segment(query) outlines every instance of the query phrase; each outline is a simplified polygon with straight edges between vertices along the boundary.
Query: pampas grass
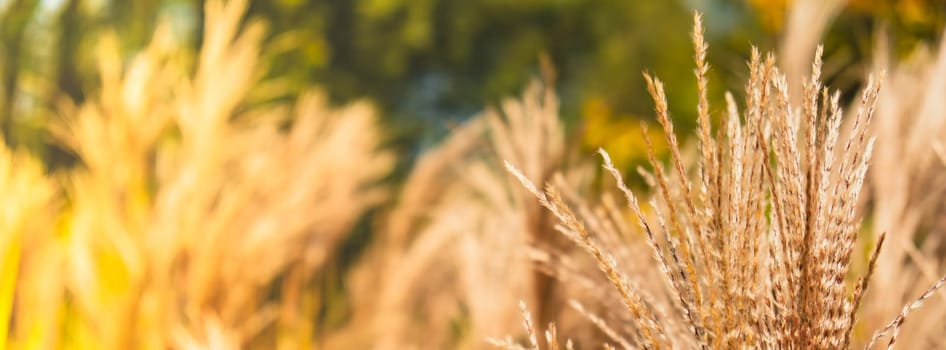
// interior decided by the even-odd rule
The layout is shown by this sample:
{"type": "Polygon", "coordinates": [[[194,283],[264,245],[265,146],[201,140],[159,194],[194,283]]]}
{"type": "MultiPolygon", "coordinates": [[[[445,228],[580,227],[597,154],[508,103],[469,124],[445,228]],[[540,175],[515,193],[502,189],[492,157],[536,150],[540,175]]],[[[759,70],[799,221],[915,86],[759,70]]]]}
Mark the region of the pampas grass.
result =
{"type": "Polygon", "coordinates": [[[36,332],[53,326],[44,322],[58,313],[54,306],[60,293],[56,290],[60,282],[56,277],[60,269],[49,261],[56,259],[55,238],[52,234],[51,218],[55,216],[57,208],[57,189],[53,181],[46,176],[40,162],[25,152],[13,151],[4,146],[0,150],[0,190],[4,194],[0,199],[0,349],[17,344],[10,339],[16,339],[20,324],[28,325],[36,332]],[[31,313],[16,312],[25,306],[30,306],[31,313]],[[28,294],[22,292],[27,288],[33,292],[28,294]]]}
{"type": "MultiPolygon", "coordinates": [[[[14,284],[15,299],[9,338],[15,348],[163,349],[168,348],[304,348],[319,342],[314,333],[323,301],[311,285],[335,254],[338,243],[361,215],[387,195],[372,184],[391,170],[394,159],[378,149],[381,138],[372,107],[362,102],[331,109],[320,91],[306,93],[293,103],[250,106],[245,101],[261,75],[258,58],[265,27],[258,20],[242,25],[247,1],[207,1],[205,37],[194,66],[188,64],[163,28],[158,30],[150,46],[125,66],[119,57],[115,37],[104,37],[100,43],[101,92],[80,106],[62,104],[62,123],[53,126],[53,135],[80,157],[81,166],[57,176],[58,183],[45,178],[29,158],[0,153],[5,198],[4,251],[22,251],[19,267],[23,277],[4,274],[3,305],[9,305],[11,276],[14,284]],[[36,218],[54,214],[47,211],[55,183],[60,185],[64,207],[61,216],[38,220],[57,224],[55,238],[40,230],[26,239],[36,218]]],[[[4,255],[4,267],[16,271],[16,254],[4,255]]]]}
{"type": "Polygon", "coordinates": [[[563,130],[558,118],[558,100],[549,88],[537,82],[529,86],[521,98],[504,100],[500,108],[489,110],[462,125],[440,146],[421,156],[414,172],[407,178],[398,204],[387,216],[378,242],[376,260],[366,263],[366,278],[381,286],[376,292],[361,297],[365,304],[376,303],[364,318],[372,325],[375,346],[379,348],[477,347],[486,336],[515,329],[520,322],[518,312],[507,307],[523,296],[538,307],[535,312],[540,319],[555,318],[553,279],[533,269],[527,253],[531,244],[557,244],[554,236],[549,237],[551,220],[520,190],[504,176],[501,159],[518,159],[536,178],[551,178],[553,169],[558,169],[565,156],[563,130]]]}
{"type": "MultiPolygon", "coordinates": [[[[923,48],[918,50],[907,60],[892,62],[888,57],[884,36],[879,36],[873,70],[888,70],[888,87],[880,95],[873,130],[878,139],[878,146],[873,159],[874,166],[868,179],[870,201],[865,210],[873,220],[871,234],[876,235],[887,229],[890,242],[878,261],[872,296],[868,295],[862,311],[866,326],[876,328],[901,311],[904,303],[908,303],[944,273],[942,253],[946,223],[942,219],[946,211],[942,199],[946,191],[946,165],[937,154],[936,148],[946,137],[946,107],[941,96],[946,93],[946,81],[936,78],[946,74],[946,43],[942,42],[930,52],[923,48]]],[[[927,306],[911,314],[911,326],[904,329],[897,342],[904,348],[943,347],[944,343],[938,325],[946,321],[946,298],[941,295],[927,301],[927,306]]]]}
{"type": "MultiPolygon", "coordinates": [[[[867,269],[857,283],[847,283],[860,224],[856,208],[873,149],[873,138],[868,133],[881,86],[871,78],[862,92],[848,137],[840,137],[842,114],[837,95],[822,87],[819,79],[821,64],[819,47],[809,78],[804,81],[801,105],[791,103],[786,77],[775,66],[774,58],[753,52],[744,108],[741,114],[730,95],[722,128],[715,136],[710,128],[705,75],[707,70],[700,15],[696,15],[695,43],[699,92],[697,139],[699,143],[698,173],[695,182],[691,180],[667,111],[662,82],[645,74],[667,142],[671,147],[671,167],[666,170],[650,149],[652,172],[649,176],[658,196],[649,206],[656,214],[656,223],[647,218],[637,196],[625,186],[622,176],[604,150],[600,151],[606,169],[614,178],[647,241],[670,298],[654,299],[635,285],[660,282],[635,280],[621,268],[629,265],[614,258],[604,238],[585,224],[599,219],[577,215],[552,183],[540,191],[527,174],[507,162],[508,169],[560,223],[557,230],[586,250],[615,292],[604,302],[621,306],[628,320],[610,340],[637,348],[802,348],[833,349],[850,347],[858,309],[878,260],[881,244],[877,244],[867,269]]],[[[893,347],[909,313],[933,295],[942,285],[942,279],[905,307],[895,319],[875,333],[867,347],[890,332],[888,348],[893,347]]]]}
{"type": "MultiPolygon", "coordinates": [[[[875,239],[886,232],[888,241],[877,265],[871,293],[866,295],[860,311],[862,323],[855,331],[855,344],[860,345],[869,338],[869,330],[880,327],[901,312],[903,305],[910,302],[943,274],[942,239],[945,227],[942,219],[945,208],[939,204],[946,188],[943,178],[943,161],[936,151],[944,138],[942,122],[946,113],[941,97],[944,93],[943,80],[935,77],[943,76],[946,65],[943,42],[938,49],[920,45],[907,59],[895,59],[885,29],[876,31],[871,69],[875,75],[886,71],[885,87],[880,93],[871,133],[877,137],[877,143],[858,212],[871,220],[865,234],[875,239]]],[[[836,13],[827,8],[803,3],[794,6],[793,17],[798,24],[787,29],[781,46],[782,65],[787,72],[800,72],[809,69],[802,63],[809,58],[799,53],[812,52],[816,49],[816,41],[804,38],[817,37],[824,28],[820,23],[821,17],[830,20],[836,13]],[[804,24],[804,18],[819,18],[819,22],[810,26],[804,24]]],[[[897,342],[903,348],[943,347],[938,325],[942,323],[946,296],[928,300],[926,306],[912,314],[913,326],[907,328],[897,342]]],[[[858,255],[865,258],[870,247],[863,239],[858,255]]],[[[859,269],[863,269],[864,259],[855,259],[859,269]]]]}

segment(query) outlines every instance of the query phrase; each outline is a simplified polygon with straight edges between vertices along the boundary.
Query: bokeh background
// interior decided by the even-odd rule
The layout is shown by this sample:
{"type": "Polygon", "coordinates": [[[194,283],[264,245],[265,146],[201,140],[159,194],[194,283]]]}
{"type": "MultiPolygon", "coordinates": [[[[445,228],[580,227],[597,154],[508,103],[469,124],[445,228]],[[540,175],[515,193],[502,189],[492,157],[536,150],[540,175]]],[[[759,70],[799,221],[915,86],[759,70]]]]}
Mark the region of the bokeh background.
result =
{"type": "MultiPolygon", "coordinates": [[[[649,118],[652,108],[640,73],[644,71],[657,72],[667,82],[671,109],[685,127],[693,126],[695,93],[688,29],[693,9],[705,14],[714,88],[741,91],[750,44],[765,51],[774,50],[786,23],[790,1],[723,0],[633,1],[534,0],[509,2],[500,0],[454,1],[428,0],[277,0],[251,2],[247,17],[264,19],[270,28],[262,48],[268,76],[279,78],[260,93],[259,103],[292,95],[311,85],[325,86],[335,104],[367,97],[378,106],[392,142],[409,165],[411,155],[442,138],[455,125],[503,97],[517,95],[531,78],[538,77],[543,56],[557,71],[556,86],[569,127],[585,134],[587,146],[595,147],[622,139],[621,134],[637,126],[633,119],[649,118]]],[[[200,1],[6,0],[0,3],[2,84],[0,121],[8,143],[28,145],[52,164],[69,164],[73,157],[48,142],[43,130],[58,99],[67,98],[80,102],[99,85],[94,58],[96,40],[106,31],[119,32],[122,56],[129,58],[147,45],[157,24],[166,21],[172,29],[175,39],[195,51],[200,45],[204,7],[200,1]]],[[[850,95],[869,63],[873,37],[881,27],[894,33],[897,54],[906,56],[920,43],[934,43],[946,18],[941,0],[850,0],[830,24],[823,39],[827,64],[826,82],[850,95]]]]}

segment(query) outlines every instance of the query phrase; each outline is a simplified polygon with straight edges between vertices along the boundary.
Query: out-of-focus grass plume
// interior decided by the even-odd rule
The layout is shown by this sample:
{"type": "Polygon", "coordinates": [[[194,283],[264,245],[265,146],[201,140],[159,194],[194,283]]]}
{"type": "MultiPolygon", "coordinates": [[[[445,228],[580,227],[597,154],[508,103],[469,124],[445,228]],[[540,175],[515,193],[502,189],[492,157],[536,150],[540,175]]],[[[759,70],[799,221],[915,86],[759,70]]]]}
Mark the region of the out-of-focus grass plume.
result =
{"type": "Polygon", "coordinates": [[[56,182],[46,178],[38,163],[24,154],[0,153],[3,200],[3,238],[4,266],[1,319],[11,321],[8,340],[13,347],[112,349],[131,348],[299,348],[313,345],[315,324],[323,304],[310,284],[337,251],[336,246],[365,210],[383,200],[388,193],[373,185],[391,170],[394,158],[378,148],[384,137],[379,131],[372,107],[363,101],[332,109],[321,91],[308,92],[291,102],[253,105],[244,104],[262,74],[258,60],[264,25],[252,19],[243,24],[247,1],[207,1],[203,44],[193,64],[179,55],[165,28],[157,31],[149,47],[124,65],[114,36],[103,36],[97,49],[102,88],[81,105],[61,104],[62,122],[52,126],[53,135],[81,159],[76,169],[56,174],[56,182]],[[52,204],[62,202],[62,213],[56,217],[52,204]]]}
{"type": "Polygon", "coordinates": [[[56,278],[60,273],[58,254],[62,245],[59,239],[53,236],[53,223],[55,218],[57,189],[55,183],[47,177],[40,162],[26,152],[9,150],[6,146],[0,146],[0,193],[4,193],[0,200],[0,348],[6,348],[17,335],[15,332],[22,330],[22,341],[37,341],[39,336],[49,331],[58,312],[60,280],[56,278]],[[29,312],[18,312],[14,310],[28,308],[29,312]]]}

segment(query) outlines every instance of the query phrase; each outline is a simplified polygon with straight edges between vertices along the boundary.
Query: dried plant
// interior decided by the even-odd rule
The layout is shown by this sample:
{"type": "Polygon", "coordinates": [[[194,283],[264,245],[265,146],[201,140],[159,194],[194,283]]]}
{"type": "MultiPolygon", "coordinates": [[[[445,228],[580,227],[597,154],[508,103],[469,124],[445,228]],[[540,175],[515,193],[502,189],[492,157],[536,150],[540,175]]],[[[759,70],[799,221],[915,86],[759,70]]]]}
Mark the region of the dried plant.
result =
{"type": "Polygon", "coordinates": [[[56,184],[47,177],[40,162],[24,152],[13,152],[5,146],[0,146],[0,193],[4,193],[0,200],[0,349],[18,345],[12,340],[20,337],[24,331],[42,332],[52,326],[51,320],[56,320],[57,311],[53,305],[58,301],[60,292],[56,288],[60,282],[56,277],[60,267],[47,263],[49,259],[56,259],[57,248],[50,223],[56,212],[56,184]],[[32,306],[29,313],[17,312],[27,306],[32,306]],[[23,293],[27,287],[30,293],[23,293]]]}
{"type": "MultiPolygon", "coordinates": [[[[876,46],[874,70],[888,70],[887,88],[880,94],[873,129],[878,141],[878,146],[873,158],[873,171],[869,173],[869,202],[865,209],[873,220],[871,233],[876,236],[886,229],[889,242],[876,267],[873,294],[866,297],[862,313],[866,328],[875,328],[901,311],[901,307],[944,273],[943,253],[946,222],[943,218],[946,211],[942,199],[946,192],[946,165],[936,153],[936,148],[946,137],[946,107],[942,98],[946,92],[946,81],[937,77],[946,76],[946,43],[941,43],[937,53],[918,50],[909,60],[893,63],[888,58],[886,38],[881,35],[876,46]]],[[[913,326],[906,328],[898,343],[907,348],[935,348],[944,346],[939,325],[946,321],[946,298],[937,298],[911,316],[913,326]]]]}
{"type": "MultiPolygon", "coordinates": [[[[941,199],[946,192],[946,182],[943,159],[936,151],[946,137],[946,128],[943,123],[946,112],[941,96],[946,92],[943,79],[937,79],[946,73],[946,44],[941,43],[937,53],[920,44],[908,59],[894,59],[886,29],[882,26],[877,32],[871,68],[875,74],[886,71],[885,87],[878,98],[876,114],[871,129],[878,139],[867,181],[858,210],[871,221],[868,232],[875,240],[886,231],[888,242],[876,269],[873,292],[865,296],[860,312],[863,325],[856,328],[855,345],[869,340],[868,330],[878,328],[901,311],[903,304],[910,301],[943,274],[943,239],[946,223],[943,219],[946,210],[941,199]]],[[[780,47],[783,68],[789,73],[806,71],[806,53],[816,51],[816,38],[823,34],[825,24],[836,15],[836,1],[818,5],[809,0],[793,4],[792,25],[787,29],[780,47]],[[807,18],[816,18],[815,23],[806,23],[807,18]]],[[[910,317],[915,320],[897,342],[904,348],[935,348],[944,346],[938,331],[946,311],[946,298],[936,298],[910,317]]],[[[855,265],[867,263],[866,251],[871,247],[863,243],[862,254],[855,254],[855,265]]],[[[796,88],[792,97],[800,94],[796,88]]],[[[843,125],[842,130],[851,128],[843,125]]]]}
{"type": "MultiPolygon", "coordinates": [[[[548,178],[564,161],[564,132],[558,118],[558,101],[550,88],[535,81],[527,88],[521,99],[509,99],[460,126],[443,144],[423,154],[401,191],[401,197],[380,230],[384,234],[377,239],[374,260],[365,264],[360,290],[365,322],[371,322],[373,345],[379,348],[432,347],[477,348],[486,336],[518,329],[519,315],[508,307],[524,296],[536,307],[536,316],[545,322],[558,317],[562,300],[555,295],[554,280],[547,275],[534,270],[528,254],[530,244],[557,246],[558,236],[549,234],[552,221],[531,198],[506,176],[501,159],[515,159],[525,165],[526,171],[535,178],[548,178]],[[376,293],[366,293],[374,285],[381,284],[376,293]]],[[[574,165],[573,172],[580,173],[588,168],[574,165]]]]}
{"type": "MultiPolygon", "coordinates": [[[[104,37],[100,46],[101,92],[80,106],[63,105],[63,122],[53,127],[54,135],[79,156],[83,165],[62,175],[66,205],[58,223],[56,239],[41,239],[21,269],[31,274],[16,281],[17,301],[12,328],[15,345],[44,348],[143,349],[185,348],[310,347],[317,341],[315,334],[321,300],[311,284],[334,254],[339,241],[366,209],[379,203],[387,193],[372,185],[394,165],[390,154],[377,150],[382,139],[371,106],[362,102],[336,109],[330,108],[322,92],[309,92],[293,103],[249,104],[248,95],[261,77],[258,60],[264,25],[253,19],[242,25],[248,1],[211,1],[206,2],[205,37],[194,67],[188,64],[166,29],[159,29],[150,47],[124,67],[114,37],[104,37]],[[34,312],[48,309],[53,316],[36,322],[34,312]],[[54,283],[26,283],[40,278],[54,283]],[[59,299],[39,297],[48,294],[59,295],[59,299]]],[[[19,221],[47,199],[42,184],[13,184],[35,186],[34,202],[24,201],[10,208],[23,208],[19,221]]],[[[30,181],[31,167],[25,167],[15,181],[30,181]]]]}
{"type": "MultiPolygon", "coordinates": [[[[652,181],[659,199],[650,202],[657,222],[648,219],[637,198],[625,185],[621,175],[603,149],[604,167],[615,179],[646,239],[670,297],[654,298],[638,288],[632,277],[621,268],[629,265],[610,254],[606,238],[590,223],[599,221],[595,216],[576,214],[557,186],[550,184],[540,191],[525,173],[508,164],[510,170],[560,222],[558,230],[587,251],[616,292],[605,302],[622,305],[626,322],[610,324],[616,334],[611,341],[641,348],[683,347],[716,348],[798,348],[833,349],[850,347],[858,308],[876,265],[881,244],[875,246],[866,272],[854,284],[848,281],[860,224],[856,208],[873,149],[873,138],[867,134],[881,87],[870,78],[861,96],[848,138],[839,136],[842,116],[837,94],[830,94],[819,82],[821,63],[818,49],[810,78],[804,82],[801,105],[790,103],[786,78],[775,66],[775,58],[753,51],[744,111],[739,113],[732,97],[727,95],[728,106],[720,131],[714,136],[711,127],[705,77],[707,69],[700,16],[695,15],[696,72],[699,90],[697,141],[699,145],[697,180],[691,183],[669,115],[661,81],[645,76],[656,105],[657,116],[671,148],[671,166],[667,170],[651,153],[652,181]]],[[[942,279],[905,308],[891,323],[876,332],[874,340],[892,331],[888,347],[892,347],[907,315],[942,286],[942,279]]]]}
{"type": "Polygon", "coordinates": [[[784,30],[781,36],[778,49],[779,65],[787,77],[790,91],[790,102],[797,104],[801,103],[803,91],[800,89],[806,76],[810,76],[810,61],[823,37],[836,17],[847,4],[848,0],[799,0],[791,3],[789,7],[784,30]]]}

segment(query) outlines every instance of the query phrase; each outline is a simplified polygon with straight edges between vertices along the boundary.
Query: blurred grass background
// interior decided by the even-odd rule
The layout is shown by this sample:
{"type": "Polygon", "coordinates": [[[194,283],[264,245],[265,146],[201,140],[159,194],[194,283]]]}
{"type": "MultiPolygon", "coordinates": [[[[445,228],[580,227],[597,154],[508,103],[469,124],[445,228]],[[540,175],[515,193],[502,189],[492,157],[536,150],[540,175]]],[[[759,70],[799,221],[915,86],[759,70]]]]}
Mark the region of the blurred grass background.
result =
{"type": "MultiPolygon", "coordinates": [[[[466,1],[434,0],[278,0],[252,2],[248,18],[264,18],[271,27],[262,50],[269,75],[280,79],[256,94],[258,104],[293,95],[313,84],[326,87],[335,103],[368,97],[378,105],[394,145],[404,157],[400,169],[406,169],[415,152],[441,139],[457,121],[465,120],[485,105],[519,92],[530,78],[538,74],[540,55],[546,55],[555,66],[563,115],[572,129],[584,134],[587,147],[628,142],[622,134],[637,128],[635,120],[651,114],[640,73],[644,70],[659,71],[669,87],[670,111],[691,128],[695,95],[687,34],[677,29],[687,27],[692,9],[705,12],[713,81],[726,86],[713,87],[741,91],[742,69],[751,42],[766,50],[774,48],[791,1],[733,0],[623,1],[581,0],[466,1]]],[[[44,129],[58,100],[67,98],[81,103],[98,85],[92,47],[104,31],[117,30],[126,59],[146,46],[157,23],[169,20],[175,39],[194,49],[200,46],[203,13],[200,0],[2,0],[0,6],[0,125],[9,144],[28,146],[51,165],[70,164],[75,157],[49,141],[44,129]]],[[[850,94],[867,61],[873,33],[882,26],[895,32],[897,53],[907,54],[919,42],[933,42],[946,20],[944,0],[851,0],[826,35],[827,82],[850,94]]],[[[618,159],[633,158],[630,146],[615,147],[618,159]]]]}

